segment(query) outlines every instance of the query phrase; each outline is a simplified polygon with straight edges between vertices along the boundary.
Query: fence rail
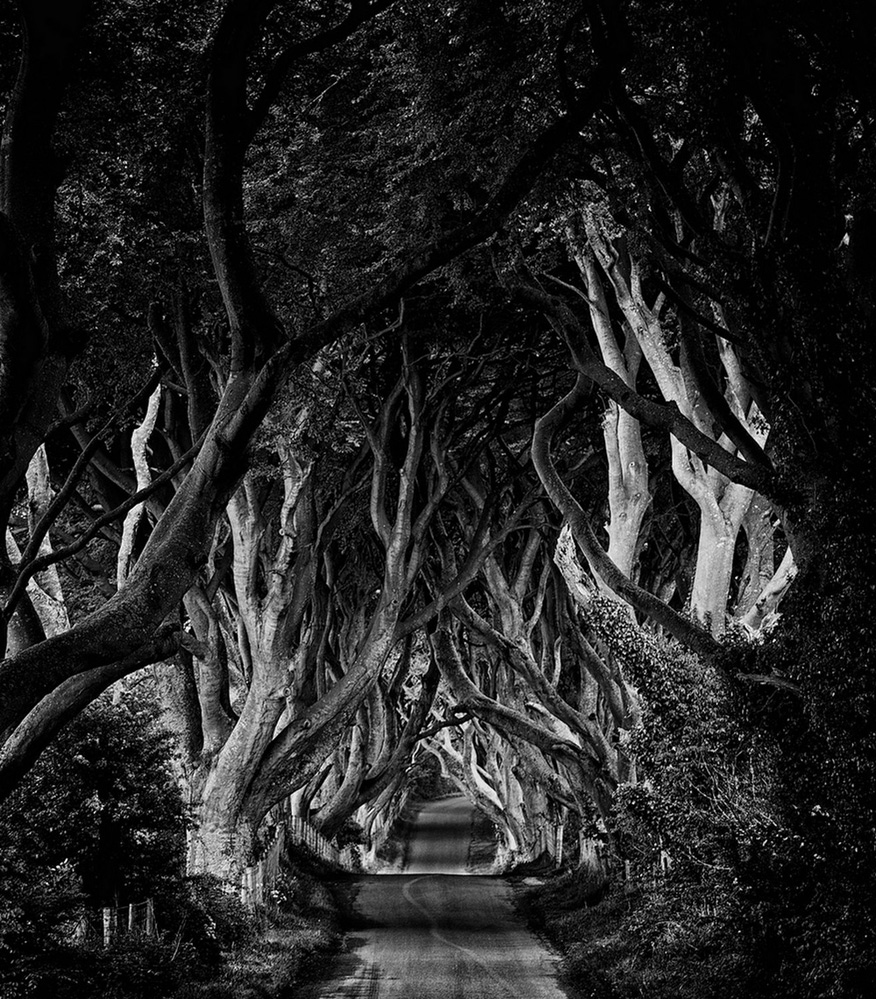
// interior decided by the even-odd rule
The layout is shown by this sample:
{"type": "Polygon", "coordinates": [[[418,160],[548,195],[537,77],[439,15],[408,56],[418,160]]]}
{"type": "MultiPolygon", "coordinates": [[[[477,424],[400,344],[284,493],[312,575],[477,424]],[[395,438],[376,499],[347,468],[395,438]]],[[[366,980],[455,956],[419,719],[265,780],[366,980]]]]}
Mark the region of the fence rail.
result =
{"type": "Polygon", "coordinates": [[[338,848],[323,836],[305,820],[293,817],[287,820],[287,834],[295,841],[306,846],[313,853],[328,863],[334,864],[348,870],[353,868],[356,854],[352,846],[338,848]]]}
{"type": "Polygon", "coordinates": [[[241,901],[250,908],[271,906],[270,890],[277,878],[281,856],[290,843],[303,845],[315,856],[328,863],[346,870],[354,870],[356,854],[355,850],[349,846],[340,849],[334,845],[305,820],[297,817],[286,817],[274,826],[274,837],[262,858],[253,865],[245,869],[242,875],[240,890],[241,901]]]}

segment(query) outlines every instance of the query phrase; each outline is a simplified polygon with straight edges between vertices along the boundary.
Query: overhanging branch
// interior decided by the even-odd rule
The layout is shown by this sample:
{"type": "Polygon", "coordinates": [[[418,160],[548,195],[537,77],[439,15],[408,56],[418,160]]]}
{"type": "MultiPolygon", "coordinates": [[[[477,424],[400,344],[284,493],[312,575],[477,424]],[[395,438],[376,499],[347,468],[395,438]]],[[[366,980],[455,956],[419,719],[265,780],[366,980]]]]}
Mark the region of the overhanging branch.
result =
{"type": "Polygon", "coordinates": [[[716,469],[732,481],[748,487],[777,502],[774,474],[770,468],[740,459],[698,429],[680,410],[675,402],[662,403],[647,399],[631,388],[598,358],[587,342],[586,332],[572,312],[563,302],[530,285],[521,285],[518,290],[520,297],[541,309],[569,347],[576,370],[586,379],[595,383],[626,412],[650,426],[664,429],[707,464],[716,469]]]}

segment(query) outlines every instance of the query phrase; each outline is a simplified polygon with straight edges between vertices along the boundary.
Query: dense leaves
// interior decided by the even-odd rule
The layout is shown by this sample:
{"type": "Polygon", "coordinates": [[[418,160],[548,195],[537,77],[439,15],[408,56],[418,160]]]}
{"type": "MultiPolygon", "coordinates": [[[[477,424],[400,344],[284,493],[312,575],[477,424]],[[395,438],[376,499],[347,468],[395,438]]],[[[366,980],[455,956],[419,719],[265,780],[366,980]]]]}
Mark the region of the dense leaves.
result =
{"type": "Polygon", "coordinates": [[[4,857],[31,870],[66,871],[77,878],[82,892],[91,905],[125,904],[140,901],[158,885],[156,879],[175,879],[179,873],[184,840],[183,807],[171,768],[169,743],[158,727],[155,707],[126,698],[118,706],[103,698],[77,718],[47,750],[27,780],[3,806],[4,857]]]}

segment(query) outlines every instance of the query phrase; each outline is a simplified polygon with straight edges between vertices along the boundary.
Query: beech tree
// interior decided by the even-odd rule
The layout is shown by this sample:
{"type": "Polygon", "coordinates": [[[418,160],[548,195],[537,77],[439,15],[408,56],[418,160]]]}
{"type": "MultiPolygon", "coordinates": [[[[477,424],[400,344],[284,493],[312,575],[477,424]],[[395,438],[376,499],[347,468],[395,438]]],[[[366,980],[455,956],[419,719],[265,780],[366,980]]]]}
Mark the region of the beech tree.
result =
{"type": "MultiPolygon", "coordinates": [[[[282,92],[283,82],[296,62],[337,44],[379,16],[389,3],[354,4],[333,23],[319,23],[299,37],[265,38],[274,48],[266,64],[252,58],[259,35],[274,10],[270,2],[253,9],[232,2],[223,9],[211,33],[205,59],[201,202],[213,276],[224,312],[223,345],[213,362],[218,380],[212,397],[197,383],[200,371],[186,369],[186,358],[193,358],[191,341],[177,343],[192,427],[192,446],[152,482],[152,489],[185,472],[116,595],[69,630],[23,650],[2,666],[3,765],[9,787],[60,723],[116,678],[168,654],[176,644],[172,625],[162,626],[195,581],[209,551],[215,527],[246,470],[250,442],[277,393],[292,371],[367,315],[385,307],[426,274],[488,237],[533,185],[544,168],[594,110],[605,93],[601,81],[570,113],[557,115],[496,182],[482,204],[459,225],[433,234],[419,248],[408,247],[401,262],[389,260],[367,288],[315,322],[286,326],[267,299],[258,276],[244,208],[244,177],[247,152],[282,92]]],[[[58,276],[54,214],[60,176],[50,145],[68,78],[74,74],[76,41],[86,22],[86,5],[65,8],[64,18],[56,19],[56,3],[22,3],[23,53],[17,86],[8,106],[3,162],[5,338],[11,349],[18,341],[45,345],[24,358],[21,373],[9,371],[8,470],[7,510],[33,453],[55,415],[73,330],[68,319],[73,307],[58,276]],[[34,272],[26,246],[32,246],[41,268],[34,272]],[[28,406],[39,412],[39,423],[25,416],[28,406]]],[[[34,567],[21,566],[20,577],[34,567]]]]}
{"type": "MultiPolygon", "coordinates": [[[[286,797],[331,835],[356,813],[370,831],[394,810],[412,754],[430,753],[501,828],[508,860],[538,853],[546,826],[572,811],[624,856],[636,855],[616,818],[648,803],[660,732],[690,749],[704,732],[711,749],[675,787],[716,779],[702,825],[739,790],[734,829],[755,815],[789,832],[781,847],[760,843],[775,863],[776,912],[798,909],[811,928],[820,907],[863,955],[872,887],[872,585],[873,449],[872,87],[863,11],[762,4],[598,2],[578,12],[547,0],[531,5],[373,0],[323,6],[228,2],[167,20],[174,44],[159,58],[155,23],[142,11],[21,0],[20,75],[9,89],[0,174],[0,524],[8,537],[0,569],[9,639],[0,674],[0,783],[8,791],[61,726],[115,680],[162,660],[163,685],[199,811],[192,866],[232,873],[246,860],[260,819],[286,797]],[[112,22],[148,56],[125,117],[84,96],[96,41],[112,22]],[[109,546],[114,572],[82,615],[72,609],[66,565],[92,541],[109,546]],[[124,383],[97,404],[84,398],[85,370],[115,333],[125,345],[124,383]],[[762,753],[763,779],[744,781],[724,733],[744,725],[762,753]],[[140,146],[143,173],[107,138],[116,122],[140,146]]],[[[93,92],[131,95],[118,74],[93,92]]],[[[675,821],[675,849],[691,827],[675,821]]]]}
{"type": "MultiPolygon", "coordinates": [[[[872,589],[872,568],[861,559],[873,497],[862,473],[874,460],[869,421],[860,405],[872,375],[872,283],[862,259],[869,239],[872,87],[866,76],[860,11],[818,12],[801,22],[791,4],[760,9],[702,4],[684,10],[685,30],[677,35],[665,29],[678,6],[636,7],[628,23],[638,56],[611,84],[611,112],[587,131],[595,167],[555,230],[580,226],[572,244],[579,251],[592,207],[606,206],[609,230],[591,226],[586,241],[608,302],[602,310],[623,340],[635,335],[651,373],[634,386],[599,351],[600,302],[583,308],[573,260],[550,272],[569,288],[543,278],[538,288],[524,274],[522,296],[540,308],[571,348],[579,382],[537,432],[533,453],[549,493],[571,523],[580,552],[609,588],[714,666],[716,680],[740,678],[776,704],[768,686],[784,690],[781,712],[767,712],[765,727],[783,747],[777,774],[787,794],[785,815],[802,853],[782,852],[777,864],[807,883],[808,903],[787,882],[786,891],[814,923],[811,901],[834,876],[833,866],[809,865],[813,853],[844,857],[843,900],[830,911],[860,943],[871,933],[857,903],[872,892],[872,818],[864,789],[874,758],[861,726],[872,683],[863,663],[869,660],[870,609],[862,594],[872,589]],[[774,526],[761,518],[770,506],[791,554],[774,562],[760,608],[766,611],[794,576],[778,625],[765,640],[729,653],[609,560],[591,525],[549,465],[545,444],[561,420],[579,406],[593,384],[639,423],[671,433],[676,465],[699,495],[701,533],[715,499],[759,495],[746,532],[747,553],[756,559],[774,526]],[[838,772],[836,753],[856,763],[838,772]],[[710,494],[703,488],[709,479],[724,484],[710,494]],[[806,740],[817,730],[820,750],[806,740]]],[[[726,567],[705,567],[716,601],[704,624],[720,632],[726,608],[726,567]]],[[[735,514],[723,513],[729,546],[745,514],[734,499],[735,514]]],[[[757,602],[738,605],[739,617],[761,627],[757,602]]],[[[588,275],[589,299],[599,291],[588,275]]]]}

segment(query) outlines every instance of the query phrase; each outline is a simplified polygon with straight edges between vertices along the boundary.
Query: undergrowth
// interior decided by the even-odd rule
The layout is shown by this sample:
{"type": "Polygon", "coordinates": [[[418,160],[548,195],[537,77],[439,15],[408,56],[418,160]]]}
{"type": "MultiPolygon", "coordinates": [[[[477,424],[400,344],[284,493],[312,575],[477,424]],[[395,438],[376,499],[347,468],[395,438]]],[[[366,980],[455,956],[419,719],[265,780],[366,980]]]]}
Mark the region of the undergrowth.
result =
{"type": "Polygon", "coordinates": [[[157,937],[123,937],[106,949],[98,941],[73,945],[64,926],[14,926],[16,912],[7,908],[0,923],[0,999],[274,999],[288,994],[291,987],[316,975],[321,961],[341,944],[338,903],[324,881],[325,871],[305,863],[285,866],[274,888],[272,914],[248,912],[211,877],[189,878],[155,898],[157,937]]]}
{"type": "MultiPolygon", "coordinates": [[[[575,999],[814,999],[861,999],[872,994],[872,956],[866,967],[856,958],[855,931],[850,925],[844,938],[825,933],[828,899],[821,899],[822,927],[802,961],[801,934],[812,931],[814,914],[801,911],[795,922],[780,919],[788,907],[775,905],[763,894],[756,905],[750,889],[732,877],[719,875],[698,879],[680,876],[656,877],[628,886],[607,887],[604,877],[576,870],[521,894],[519,904],[531,926],[551,941],[563,955],[563,981],[575,999]]],[[[866,916],[858,911],[855,921],[859,929],[866,916]]]]}
{"type": "Polygon", "coordinates": [[[604,878],[589,871],[572,872],[524,893],[520,905],[532,926],[544,935],[563,953],[563,977],[577,999],[752,999],[759,994],[756,970],[740,946],[731,900],[721,897],[716,885],[696,885],[664,879],[630,888],[608,888],[604,878]]]}

